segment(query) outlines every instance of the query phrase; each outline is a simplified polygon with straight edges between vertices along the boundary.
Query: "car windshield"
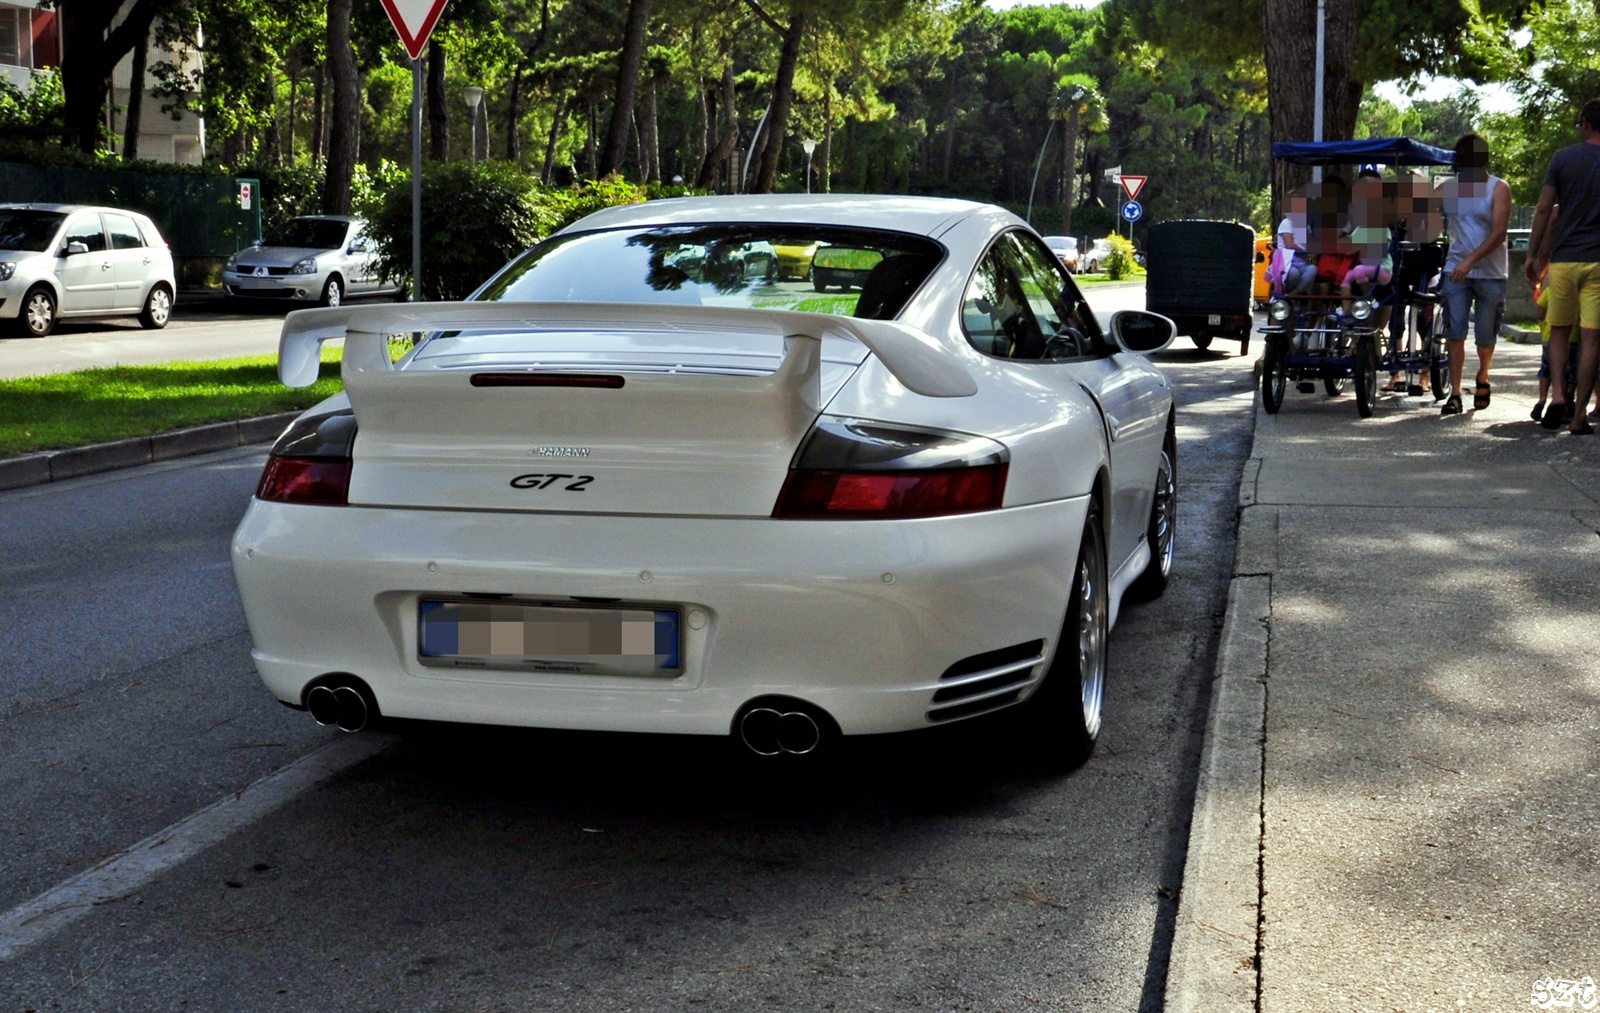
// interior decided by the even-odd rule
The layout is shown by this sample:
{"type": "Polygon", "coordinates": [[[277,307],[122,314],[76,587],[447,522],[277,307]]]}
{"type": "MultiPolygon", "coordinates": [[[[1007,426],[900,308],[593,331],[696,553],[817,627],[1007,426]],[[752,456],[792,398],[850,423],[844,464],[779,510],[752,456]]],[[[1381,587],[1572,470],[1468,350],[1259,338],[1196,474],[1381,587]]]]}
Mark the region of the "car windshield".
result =
{"type": "Polygon", "coordinates": [[[718,224],[612,230],[561,236],[540,244],[514,261],[476,297],[485,301],[547,301],[658,303],[793,310],[892,320],[943,257],[942,247],[926,238],[873,230],[819,226],[718,224]]]}
{"type": "Polygon", "coordinates": [[[341,248],[349,225],[345,222],[308,218],[298,218],[289,220],[268,233],[261,244],[265,247],[283,247],[325,250],[341,248]]]}
{"type": "Polygon", "coordinates": [[[0,250],[42,252],[48,249],[65,216],[61,213],[27,209],[0,209],[0,250]]]}

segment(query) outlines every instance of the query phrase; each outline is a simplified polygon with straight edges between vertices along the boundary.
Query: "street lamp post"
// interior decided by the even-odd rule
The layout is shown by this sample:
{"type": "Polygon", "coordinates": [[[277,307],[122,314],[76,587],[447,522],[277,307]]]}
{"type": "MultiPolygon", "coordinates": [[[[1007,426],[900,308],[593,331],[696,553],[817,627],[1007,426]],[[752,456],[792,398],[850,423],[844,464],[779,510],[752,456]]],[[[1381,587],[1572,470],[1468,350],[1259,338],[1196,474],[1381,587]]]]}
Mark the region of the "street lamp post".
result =
{"type": "Polygon", "coordinates": [[[471,111],[471,137],[470,160],[475,163],[478,159],[477,143],[478,137],[478,113],[484,94],[484,89],[476,86],[467,86],[462,89],[462,97],[471,111]]]}
{"type": "Polygon", "coordinates": [[[807,158],[806,181],[806,193],[809,195],[812,191],[812,185],[811,181],[812,175],[812,158],[818,142],[815,139],[807,138],[802,141],[802,146],[805,152],[807,158]]]}

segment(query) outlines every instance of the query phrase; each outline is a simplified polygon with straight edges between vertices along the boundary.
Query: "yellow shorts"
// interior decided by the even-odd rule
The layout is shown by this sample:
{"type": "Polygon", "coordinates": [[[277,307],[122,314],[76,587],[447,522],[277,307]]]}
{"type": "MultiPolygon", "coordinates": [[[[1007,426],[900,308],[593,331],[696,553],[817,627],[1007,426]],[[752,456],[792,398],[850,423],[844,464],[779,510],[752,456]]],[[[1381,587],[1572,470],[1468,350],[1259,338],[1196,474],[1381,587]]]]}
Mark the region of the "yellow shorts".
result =
{"type": "Polygon", "coordinates": [[[1568,327],[1575,324],[1584,329],[1600,329],[1600,262],[1555,262],[1549,264],[1545,286],[1550,298],[1545,321],[1552,327],[1568,327]]]}

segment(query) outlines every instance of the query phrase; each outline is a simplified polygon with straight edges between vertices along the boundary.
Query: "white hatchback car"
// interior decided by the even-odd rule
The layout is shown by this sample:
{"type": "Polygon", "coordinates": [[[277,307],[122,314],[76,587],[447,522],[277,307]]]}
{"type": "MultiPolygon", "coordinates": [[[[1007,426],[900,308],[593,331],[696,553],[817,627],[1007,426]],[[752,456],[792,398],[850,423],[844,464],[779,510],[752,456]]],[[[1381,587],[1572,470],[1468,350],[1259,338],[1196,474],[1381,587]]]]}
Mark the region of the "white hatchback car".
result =
{"type": "Polygon", "coordinates": [[[39,338],[50,334],[59,318],[137,315],[145,327],[158,329],[167,326],[176,292],[174,264],[170,249],[153,222],[143,214],[115,208],[49,204],[0,204],[0,318],[17,321],[22,333],[39,338]]]}

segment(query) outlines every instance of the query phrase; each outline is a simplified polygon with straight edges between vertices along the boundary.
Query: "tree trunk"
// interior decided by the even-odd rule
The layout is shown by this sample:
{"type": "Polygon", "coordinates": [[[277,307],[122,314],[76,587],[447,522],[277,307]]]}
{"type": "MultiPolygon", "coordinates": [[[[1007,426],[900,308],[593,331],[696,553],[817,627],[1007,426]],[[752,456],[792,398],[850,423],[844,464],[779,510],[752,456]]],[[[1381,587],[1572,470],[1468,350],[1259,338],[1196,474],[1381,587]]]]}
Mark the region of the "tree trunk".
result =
{"type": "Polygon", "coordinates": [[[436,34],[430,38],[428,54],[428,75],[426,85],[426,105],[429,128],[429,157],[436,161],[447,161],[449,156],[448,109],[446,90],[446,76],[447,62],[445,50],[436,34]]]}
{"type": "Polygon", "coordinates": [[[945,121],[945,143],[941,171],[941,180],[947,184],[951,178],[956,129],[957,96],[953,87],[951,94],[947,103],[945,121]]]}
{"type": "Polygon", "coordinates": [[[629,0],[629,10],[614,93],[614,99],[604,152],[601,158],[598,175],[603,177],[619,170],[625,157],[633,115],[638,82],[646,47],[648,22],[653,0],[629,0]]]}
{"type": "Polygon", "coordinates": [[[326,172],[322,196],[323,214],[349,214],[351,206],[351,181],[359,150],[360,119],[359,82],[351,40],[351,20],[353,0],[329,0],[327,15],[327,50],[333,88],[333,98],[326,172]]]}
{"type": "Polygon", "coordinates": [[[703,166],[708,149],[710,132],[709,123],[711,112],[708,101],[706,82],[702,78],[697,80],[697,95],[698,109],[697,130],[693,150],[696,172],[703,166]]]}
{"type": "Polygon", "coordinates": [[[598,114],[595,102],[591,99],[588,104],[585,150],[586,167],[588,171],[588,176],[591,180],[597,178],[597,154],[596,137],[598,114]]]}
{"type": "Polygon", "coordinates": [[[1075,101],[1070,107],[1068,113],[1062,170],[1063,174],[1062,193],[1063,197],[1061,230],[1063,235],[1071,235],[1072,219],[1075,200],[1077,141],[1079,132],[1080,110],[1075,101]]]}
{"type": "Polygon", "coordinates": [[[76,144],[82,151],[93,153],[99,147],[112,71],[121,58],[148,36],[154,19],[171,0],[136,0],[121,23],[112,29],[111,24],[122,5],[118,0],[74,0],[58,7],[61,46],[63,57],[60,71],[64,95],[63,119],[65,127],[77,131],[76,144]]]}
{"type": "Polygon", "coordinates": [[[149,37],[148,33],[134,48],[131,69],[129,97],[125,112],[123,158],[130,161],[138,158],[138,144],[142,114],[144,86],[146,75],[149,37]]]}
{"type": "Polygon", "coordinates": [[[821,146],[823,193],[831,193],[831,139],[833,127],[831,112],[831,101],[832,81],[824,90],[824,136],[821,146]]]}
{"type": "MultiPolygon", "coordinates": [[[[1268,108],[1272,141],[1310,141],[1314,137],[1316,0],[1263,0],[1262,13],[1268,88],[1268,108]]],[[[1324,140],[1349,139],[1353,133],[1360,93],[1351,98],[1353,60],[1356,40],[1356,16],[1354,0],[1326,0],[1325,49],[1324,140]]],[[[1272,203],[1274,221],[1280,216],[1286,196],[1311,178],[1310,168],[1273,160],[1272,203]]]]}
{"type": "Polygon", "coordinates": [[[659,127],[657,101],[658,82],[656,76],[652,75],[647,82],[644,98],[644,113],[643,136],[646,165],[645,181],[658,180],[662,179],[660,159],[659,127]]]}
{"type": "Polygon", "coordinates": [[[295,162],[295,125],[299,78],[298,67],[290,67],[290,74],[291,81],[288,104],[286,152],[288,165],[292,167],[295,162]]]}
{"type": "Polygon", "coordinates": [[[513,70],[507,117],[505,147],[505,158],[509,161],[520,164],[520,139],[518,126],[520,89],[523,73],[523,69],[520,63],[513,70]]]}
{"type": "Polygon", "coordinates": [[[545,186],[550,184],[555,154],[564,125],[567,98],[566,91],[558,93],[550,130],[541,173],[541,181],[545,186]]]}
{"type": "Polygon", "coordinates": [[[712,188],[718,167],[726,161],[737,144],[738,132],[735,84],[731,59],[725,64],[722,82],[721,112],[724,126],[716,147],[706,155],[702,162],[695,184],[700,189],[712,188]]]}
{"type": "Polygon", "coordinates": [[[317,65],[314,89],[314,103],[311,148],[311,160],[314,165],[322,159],[324,145],[324,126],[325,122],[324,109],[325,102],[324,87],[326,75],[326,61],[317,65]]]}
{"type": "Polygon", "coordinates": [[[805,13],[799,12],[794,14],[784,35],[773,93],[773,101],[767,125],[764,151],[759,166],[759,175],[753,193],[772,194],[787,132],[788,121],[793,92],[793,80],[805,27],[805,13]]]}

